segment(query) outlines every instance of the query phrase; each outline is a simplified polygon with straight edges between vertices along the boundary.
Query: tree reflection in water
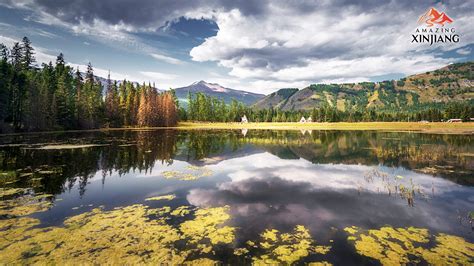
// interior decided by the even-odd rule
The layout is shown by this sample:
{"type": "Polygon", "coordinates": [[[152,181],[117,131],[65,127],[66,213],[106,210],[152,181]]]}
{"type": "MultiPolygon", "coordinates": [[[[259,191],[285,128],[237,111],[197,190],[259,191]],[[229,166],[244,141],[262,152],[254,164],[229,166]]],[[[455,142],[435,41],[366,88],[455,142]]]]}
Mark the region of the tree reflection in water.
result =
{"type": "Polygon", "coordinates": [[[104,180],[113,170],[122,175],[132,172],[147,173],[158,163],[172,165],[174,159],[200,164],[208,159],[221,160],[239,155],[239,151],[264,151],[269,152],[283,159],[293,159],[302,158],[313,163],[335,163],[373,165],[382,165],[390,167],[401,167],[450,179],[463,185],[473,185],[474,160],[473,137],[468,135],[448,135],[359,131],[318,131],[302,134],[298,131],[272,131],[268,130],[250,131],[244,136],[238,131],[211,131],[207,130],[197,131],[158,130],[140,131],[131,130],[127,131],[51,134],[2,137],[3,144],[0,148],[0,165],[4,175],[8,173],[16,180],[15,187],[28,187],[29,180],[46,176],[35,189],[48,194],[57,194],[78,184],[82,195],[85,191],[88,181],[96,172],[101,171],[104,180]],[[52,150],[35,149],[47,143],[66,143],[98,143],[107,145],[87,148],[52,150]]]}

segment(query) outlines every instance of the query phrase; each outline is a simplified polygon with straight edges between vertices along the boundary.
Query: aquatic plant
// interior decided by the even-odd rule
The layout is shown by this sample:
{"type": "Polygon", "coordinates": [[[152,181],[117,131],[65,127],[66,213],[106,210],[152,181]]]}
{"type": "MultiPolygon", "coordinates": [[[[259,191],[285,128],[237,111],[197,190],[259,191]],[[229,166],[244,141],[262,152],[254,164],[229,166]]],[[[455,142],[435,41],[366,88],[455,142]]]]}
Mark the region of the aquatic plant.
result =
{"type": "Polygon", "coordinates": [[[386,226],[379,229],[365,230],[352,226],[344,229],[348,234],[348,241],[354,245],[357,253],[378,260],[384,265],[397,265],[411,263],[420,263],[422,260],[434,265],[444,265],[451,264],[470,265],[473,263],[474,251],[474,245],[460,237],[443,234],[439,234],[435,236],[435,243],[431,243],[431,237],[427,229],[411,227],[405,228],[395,228],[386,226]],[[436,245],[431,249],[427,248],[428,244],[436,245]]]}
{"type": "Polygon", "coordinates": [[[198,258],[199,254],[211,252],[216,244],[228,244],[233,242],[235,228],[222,225],[231,217],[227,214],[228,207],[209,208],[196,210],[193,219],[184,222],[177,226],[167,225],[166,216],[157,216],[156,210],[143,205],[138,204],[125,207],[121,207],[108,211],[98,208],[88,212],[74,216],[65,220],[63,227],[34,228],[39,224],[39,220],[25,217],[0,220],[0,262],[8,264],[17,263],[32,264],[36,263],[57,264],[132,264],[149,263],[190,264],[198,263],[215,264],[208,258],[198,258]],[[185,247],[177,248],[179,242],[185,240],[185,247]],[[150,215],[157,219],[149,219],[150,215]]]}
{"type": "Polygon", "coordinates": [[[26,189],[20,188],[0,188],[0,199],[2,199],[6,197],[12,196],[25,193],[26,191],[26,189]]]}
{"type": "Polygon", "coordinates": [[[203,177],[207,177],[212,175],[213,174],[212,170],[211,170],[207,168],[190,165],[186,167],[186,171],[163,171],[162,174],[165,179],[175,179],[185,181],[191,181],[199,179],[203,177]]]}
{"type": "MultiPolygon", "coordinates": [[[[364,175],[364,180],[368,183],[373,183],[378,178],[382,183],[384,188],[387,192],[389,196],[393,195],[397,195],[401,198],[407,201],[407,206],[414,207],[415,195],[417,195],[423,199],[428,199],[427,195],[423,191],[420,186],[414,183],[412,178],[407,178],[403,176],[399,175],[391,175],[376,168],[367,171],[364,175]],[[409,184],[406,183],[409,182],[409,184]]],[[[362,185],[359,185],[358,190],[359,194],[362,189],[362,185]]],[[[377,187],[378,191],[381,190],[377,187]]]]}
{"type": "Polygon", "coordinates": [[[153,197],[146,198],[145,201],[150,201],[167,200],[172,200],[177,196],[173,194],[167,194],[169,195],[165,195],[153,197]]]}
{"type": "Polygon", "coordinates": [[[204,253],[208,253],[212,248],[211,244],[213,245],[221,243],[226,244],[233,242],[235,235],[234,236],[235,229],[234,227],[226,226],[218,226],[230,219],[230,215],[228,213],[229,207],[227,206],[214,208],[199,209],[194,213],[195,217],[194,219],[183,222],[180,226],[180,230],[184,236],[190,239],[188,243],[194,244],[198,244],[198,246],[204,253]]]}
{"type": "MultiPolygon", "coordinates": [[[[6,263],[55,263],[59,264],[92,263],[117,263],[126,261],[130,263],[137,263],[145,261],[167,261],[184,262],[183,258],[172,249],[172,243],[180,238],[178,232],[170,226],[160,220],[150,220],[146,218],[147,208],[142,205],[133,205],[109,211],[104,211],[100,209],[94,209],[90,212],[71,217],[64,222],[64,227],[54,227],[25,230],[25,228],[18,228],[6,230],[2,230],[2,239],[8,233],[10,244],[0,252],[0,260],[6,263]]],[[[32,221],[24,227],[31,227],[32,221]]]]}
{"type": "Polygon", "coordinates": [[[21,195],[7,200],[0,201],[0,216],[8,216],[12,217],[28,215],[37,212],[41,212],[46,211],[53,206],[52,199],[54,195],[46,194],[33,194],[35,193],[19,194],[21,193],[25,193],[29,190],[25,189],[14,188],[14,189],[3,190],[4,195],[16,195],[20,194],[21,195]]]}
{"type": "Polygon", "coordinates": [[[181,206],[177,208],[170,212],[170,215],[175,216],[184,216],[192,212],[192,207],[190,206],[181,206]]]}
{"type": "Polygon", "coordinates": [[[243,255],[251,251],[254,253],[261,254],[251,258],[254,265],[282,264],[286,265],[290,265],[312,254],[325,254],[331,250],[329,246],[316,245],[310,234],[308,229],[302,225],[297,225],[291,233],[281,233],[275,229],[267,229],[260,235],[261,241],[256,243],[252,241],[247,242],[247,248],[235,250],[234,254],[239,255],[243,255]]]}
{"type": "Polygon", "coordinates": [[[15,183],[19,181],[16,171],[7,171],[3,172],[0,172],[0,188],[0,197],[2,197],[2,192],[1,192],[4,188],[3,187],[10,185],[15,183]]]}

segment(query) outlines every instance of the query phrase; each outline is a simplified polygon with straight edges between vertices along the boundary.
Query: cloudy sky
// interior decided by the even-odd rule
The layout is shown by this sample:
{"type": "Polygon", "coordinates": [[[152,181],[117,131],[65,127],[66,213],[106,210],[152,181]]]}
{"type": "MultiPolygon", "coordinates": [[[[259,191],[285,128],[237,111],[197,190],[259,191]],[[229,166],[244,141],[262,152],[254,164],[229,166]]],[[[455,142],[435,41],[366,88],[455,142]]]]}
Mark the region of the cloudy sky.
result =
{"type": "Polygon", "coordinates": [[[474,38],[474,1],[414,1],[410,0],[392,1],[382,0],[346,1],[342,0],[300,1],[230,0],[226,1],[142,0],[0,0],[0,41],[9,46],[26,35],[33,41],[39,63],[54,60],[58,52],[64,52],[67,62],[84,70],[87,63],[91,61],[98,75],[106,76],[109,69],[113,78],[156,82],[157,87],[164,88],[184,86],[198,80],[218,83],[227,87],[262,93],[268,93],[280,88],[291,87],[304,87],[312,83],[333,83],[385,80],[435,69],[454,62],[473,60],[474,38]],[[445,27],[453,27],[460,36],[460,43],[435,45],[411,43],[411,36],[418,26],[417,20],[429,7],[434,7],[450,16],[455,21],[445,27]]]}

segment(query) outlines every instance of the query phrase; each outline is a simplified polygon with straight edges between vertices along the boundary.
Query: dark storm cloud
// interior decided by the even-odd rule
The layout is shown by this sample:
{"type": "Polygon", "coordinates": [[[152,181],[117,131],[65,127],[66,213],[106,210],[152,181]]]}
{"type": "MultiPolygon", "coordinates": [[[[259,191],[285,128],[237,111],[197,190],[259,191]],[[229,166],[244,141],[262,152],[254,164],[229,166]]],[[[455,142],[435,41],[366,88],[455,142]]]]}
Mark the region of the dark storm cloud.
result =
{"type": "MultiPolygon", "coordinates": [[[[76,24],[81,22],[92,23],[95,19],[99,19],[113,25],[121,23],[136,27],[138,31],[141,27],[160,26],[164,26],[166,21],[170,21],[178,18],[182,16],[187,12],[200,8],[208,11],[209,13],[215,10],[221,10],[226,11],[235,8],[239,9],[244,15],[255,15],[264,12],[266,3],[263,1],[213,1],[195,0],[191,1],[177,0],[105,0],[79,0],[67,1],[45,0],[35,0],[33,6],[65,22],[76,24]]],[[[10,5],[16,5],[13,0],[10,5]]]]}
{"type": "MultiPolygon", "coordinates": [[[[302,14],[313,12],[317,10],[333,13],[336,19],[342,9],[354,9],[360,12],[369,12],[375,8],[379,8],[385,6],[390,7],[394,1],[331,1],[330,4],[313,1],[252,1],[240,0],[236,1],[198,0],[189,1],[179,0],[99,0],[76,0],[68,1],[46,0],[34,0],[32,4],[28,3],[32,7],[43,11],[65,22],[72,23],[77,23],[84,22],[91,23],[95,19],[100,19],[112,25],[122,23],[137,27],[146,27],[156,25],[164,25],[164,22],[178,18],[182,16],[187,12],[200,8],[211,12],[217,10],[227,11],[233,9],[238,9],[243,15],[256,16],[266,13],[269,5],[277,5],[284,9],[296,11],[302,14]]],[[[397,6],[414,8],[415,5],[419,6],[424,4],[419,2],[405,1],[397,1],[397,6]]],[[[11,6],[23,6],[22,1],[17,1],[7,0],[6,3],[11,6]]]]}
{"type": "Polygon", "coordinates": [[[134,26],[139,27],[143,26],[147,27],[157,22],[162,22],[179,15],[175,12],[185,12],[194,8],[200,5],[200,1],[183,1],[165,0],[161,1],[147,0],[138,1],[128,0],[110,0],[106,1],[84,0],[66,1],[44,0],[37,0],[36,3],[43,11],[69,23],[78,23],[82,21],[91,23],[95,19],[100,19],[111,24],[125,23],[134,26]]]}

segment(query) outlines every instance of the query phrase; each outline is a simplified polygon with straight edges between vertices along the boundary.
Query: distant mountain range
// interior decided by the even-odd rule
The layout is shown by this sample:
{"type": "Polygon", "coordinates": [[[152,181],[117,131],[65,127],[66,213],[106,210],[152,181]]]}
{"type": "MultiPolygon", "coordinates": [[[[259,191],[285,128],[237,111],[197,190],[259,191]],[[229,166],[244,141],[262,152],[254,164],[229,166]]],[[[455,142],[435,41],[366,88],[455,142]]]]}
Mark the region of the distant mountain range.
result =
{"type": "Polygon", "coordinates": [[[199,92],[214,97],[224,100],[226,103],[230,103],[234,99],[247,105],[251,105],[266,96],[265,95],[227,88],[215,83],[209,83],[202,80],[198,82],[195,82],[188,86],[175,89],[176,95],[180,101],[186,105],[188,96],[188,93],[195,94],[199,92]]]}
{"type": "MultiPolygon", "coordinates": [[[[284,110],[310,110],[316,107],[327,106],[334,107],[341,111],[360,110],[373,107],[382,110],[399,110],[408,108],[412,109],[423,108],[429,105],[439,105],[453,101],[474,101],[474,62],[453,64],[437,70],[410,76],[395,81],[371,82],[336,84],[313,84],[303,89],[291,88],[281,89],[268,95],[260,94],[227,88],[215,83],[209,83],[203,80],[193,83],[188,86],[174,89],[182,107],[186,107],[188,93],[195,94],[199,92],[204,94],[222,99],[228,104],[234,99],[257,109],[263,109],[272,108],[284,110]]],[[[107,82],[107,78],[97,77],[104,87],[104,93],[107,82]]],[[[117,81],[119,85],[123,81],[117,81]]]]}
{"type": "MultiPolygon", "coordinates": [[[[176,88],[175,92],[182,106],[187,106],[188,96],[188,92],[195,94],[199,92],[211,96],[216,97],[223,100],[228,104],[234,99],[245,104],[249,106],[266,96],[264,94],[260,94],[226,88],[218,84],[214,83],[209,83],[202,80],[201,81],[195,82],[185,87],[176,88]]],[[[102,84],[104,96],[106,91],[107,85],[107,78],[95,76],[98,81],[102,84]]],[[[119,87],[123,80],[116,80],[119,87]]],[[[136,84],[142,85],[141,83],[132,81],[133,84],[138,85],[136,84]]],[[[160,93],[166,90],[156,88],[160,93]]],[[[86,73],[81,73],[84,78],[86,73]]],[[[112,78],[112,83],[115,82],[112,78]]]]}
{"type": "Polygon", "coordinates": [[[316,107],[327,106],[334,107],[341,111],[360,110],[373,107],[379,110],[390,110],[415,109],[424,107],[428,105],[439,105],[453,101],[474,101],[474,62],[455,64],[433,71],[406,77],[396,81],[370,82],[339,84],[314,84],[300,90],[296,89],[282,89],[267,96],[257,102],[253,106],[258,109],[275,108],[286,110],[310,110],[316,107]]]}

